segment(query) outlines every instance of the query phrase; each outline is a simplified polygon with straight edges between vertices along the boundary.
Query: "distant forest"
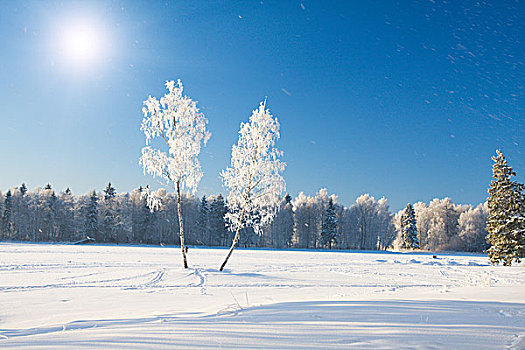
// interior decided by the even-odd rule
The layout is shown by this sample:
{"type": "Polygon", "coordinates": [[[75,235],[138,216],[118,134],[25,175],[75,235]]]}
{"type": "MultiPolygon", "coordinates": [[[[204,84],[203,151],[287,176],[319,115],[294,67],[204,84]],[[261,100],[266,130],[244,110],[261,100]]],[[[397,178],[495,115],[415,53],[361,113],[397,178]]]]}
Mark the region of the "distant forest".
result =
{"type": "MultiPolygon", "coordinates": [[[[156,194],[161,198],[162,206],[153,212],[147,207],[143,187],[138,188],[128,193],[120,193],[110,184],[101,192],[92,191],[84,195],[73,195],[69,189],[59,193],[49,185],[29,191],[24,184],[0,194],[0,240],[47,242],[71,242],[90,237],[101,243],[179,244],[179,230],[175,196],[164,189],[157,190],[156,194]]],[[[264,227],[259,236],[250,228],[242,229],[239,247],[351,249],[378,250],[399,248],[399,238],[401,234],[401,218],[404,211],[392,213],[385,197],[378,200],[368,194],[360,195],[348,208],[337,202],[337,195],[329,195],[326,189],[322,189],[314,196],[308,196],[301,192],[295,199],[288,195],[282,198],[279,212],[271,224],[264,227]]],[[[487,211],[486,203],[477,206],[453,204],[448,197],[425,203],[413,203],[417,224],[417,233],[420,249],[433,251],[450,250],[480,252],[488,247],[485,240],[487,211]]],[[[199,197],[184,195],[182,205],[186,243],[190,245],[227,246],[231,244],[232,234],[228,229],[224,216],[227,210],[225,199],[220,195],[199,197]]]]}

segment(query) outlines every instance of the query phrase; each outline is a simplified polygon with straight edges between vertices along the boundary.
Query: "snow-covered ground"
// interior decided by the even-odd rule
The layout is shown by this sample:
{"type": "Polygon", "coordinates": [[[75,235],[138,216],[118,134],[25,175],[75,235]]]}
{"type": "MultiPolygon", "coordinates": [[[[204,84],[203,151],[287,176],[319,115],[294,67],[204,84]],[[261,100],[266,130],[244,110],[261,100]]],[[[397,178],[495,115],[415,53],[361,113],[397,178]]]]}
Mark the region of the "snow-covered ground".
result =
{"type": "Polygon", "coordinates": [[[525,349],[525,270],[523,266],[491,267],[483,255],[439,254],[436,260],[429,254],[422,253],[285,251],[236,249],[225,272],[217,270],[226,253],[225,249],[191,248],[188,255],[191,269],[182,270],[179,250],[173,247],[117,246],[92,245],[88,246],[2,243],[0,247],[0,348],[105,349],[139,349],[156,348],[213,349],[228,348],[251,349],[393,348],[454,349],[525,349]]]}

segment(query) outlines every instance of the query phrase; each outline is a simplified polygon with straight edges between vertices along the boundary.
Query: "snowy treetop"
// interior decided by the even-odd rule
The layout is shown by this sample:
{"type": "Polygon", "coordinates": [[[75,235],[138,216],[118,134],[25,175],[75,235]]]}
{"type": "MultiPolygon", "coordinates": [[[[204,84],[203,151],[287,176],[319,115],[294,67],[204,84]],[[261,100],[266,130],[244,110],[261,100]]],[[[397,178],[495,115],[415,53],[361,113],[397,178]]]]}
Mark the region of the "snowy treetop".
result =
{"type": "Polygon", "coordinates": [[[285,169],[285,164],[279,158],[283,152],[274,147],[280,136],[279,131],[279,124],[277,118],[273,118],[266,106],[266,101],[260,103],[260,107],[253,111],[248,123],[241,123],[238,143],[232,147],[231,166],[221,173],[224,185],[231,190],[227,202],[230,210],[226,217],[233,229],[246,226],[252,226],[256,232],[264,225],[272,221],[279,206],[281,194],[285,191],[285,182],[280,173],[285,169]]]}
{"type": "Polygon", "coordinates": [[[144,172],[163,179],[167,184],[179,182],[182,188],[187,188],[194,193],[202,176],[201,166],[198,158],[201,148],[201,143],[206,143],[212,134],[206,130],[207,120],[197,107],[196,102],[183,94],[183,87],[180,78],[175,85],[174,81],[166,81],[167,94],[159,100],[151,95],[144,103],[143,112],[144,116],[141,127],[146,137],[146,146],[142,150],[142,155],[140,162],[143,167],[144,172]],[[159,137],[167,144],[167,152],[153,148],[149,146],[153,139],[159,137]]]}

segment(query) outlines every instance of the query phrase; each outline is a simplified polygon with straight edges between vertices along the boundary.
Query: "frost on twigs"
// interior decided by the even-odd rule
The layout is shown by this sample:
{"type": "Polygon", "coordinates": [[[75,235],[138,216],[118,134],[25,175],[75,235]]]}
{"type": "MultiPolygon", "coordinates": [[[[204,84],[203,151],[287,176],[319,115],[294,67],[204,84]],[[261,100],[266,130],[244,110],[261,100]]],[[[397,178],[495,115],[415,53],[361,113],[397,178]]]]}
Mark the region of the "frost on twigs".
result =
{"type": "Polygon", "coordinates": [[[147,186],[142,190],[141,194],[141,198],[144,199],[147,207],[150,211],[152,213],[158,210],[162,207],[161,198],[156,192],[150,190],[149,186],[147,186]]]}
{"type": "MultiPolygon", "coordinates": [[[[207,119],[199,111],[195,102],[188,97],[183,95],[183,86],[179,79],[176,85],[174,81],[166,82],[168,93],[158,101],[155,97],[148,97],[142,110],[144,115],[141,128],[146,137],[146,147],[143,148],[140,163],[143,167],[144,172],[162,180],[167,185],[172,185],[176,191],[179,226],[179,235],[184,268],[188,267],[184,244],[184,234],[182,214],[181,192],[185,189],[195,193],[199,182],[203,175],[198,157],[201,149],[201,143],[206,144],[211,135],[206,129],[207,119]],[[161,138],[164,143],[164,150],[154,148],[149,146],[154,138],[161,138]]],[[[148,205],[150,209],[160,205],[160,201],[152,196],[148,196],[148,205]]]]}
{"type": "Polygon", "coordinates": [[[259,109],[254,110],[248,123],[241,123],[238,143],[232,147],[231,166],[222,172],[221,176],[224,184],[230,191],[227,200],[228,212],[225,217],[232,232],[247,226],[252,226],[256,233],[260,233],[262,227],[272,221],[279,207],[281,195],[285,190],[285,179],[279,174],[285,169],[285,164],[279,158],[283,153],[274,147],[276,140],[280,138],[278,121],[271,116],[265,101],[260,104],[259,109]]]}
{"type": "Polygon", "coordinates": [[[182,189],[187,188],[194,194],[202,175],[200,163],[198,159],[201,149],[201,144],[206,144],[211,135],[206,129],[207,120],[197,107],[195,101],[188,97],[183,95],[183,86],[179,79],[176,84],[172,81],[166,82],[168,93],[159,100],[151,96],[145,101],[142,111],[144,116],[141,127],[146,137],[146,146],[142,150],[142,155],[140,159],[144,172],[161,179],[167,184],[174,184],[179,182],[182,189]],[[161,138],[166,146],[166,150],[155,149],[149,145],[156,138],[161,138]]]}
{"type": "Polygon", "coordinates": [[[272,222],[279,208],[281,194],[285,189],[285,181],[280,174],[286,166],[279,158],[283,153],[274,147],[276,140],[280,137],[278,120],[274,119],[266,108],[265,101],[260,104],[259,108],[253,111],[248,123],[241,124],[238,143],[232,147],[231,166],[222,172],[221,176],[224,184],[230,191],[227,200],[228,211],[225,216],[231,231],[235,232],[231,247],[220,268],[222,272],[239,239],[240,230],[246,226],[252,226],[256,233],[260,234],[263,226],[272,222]]]}

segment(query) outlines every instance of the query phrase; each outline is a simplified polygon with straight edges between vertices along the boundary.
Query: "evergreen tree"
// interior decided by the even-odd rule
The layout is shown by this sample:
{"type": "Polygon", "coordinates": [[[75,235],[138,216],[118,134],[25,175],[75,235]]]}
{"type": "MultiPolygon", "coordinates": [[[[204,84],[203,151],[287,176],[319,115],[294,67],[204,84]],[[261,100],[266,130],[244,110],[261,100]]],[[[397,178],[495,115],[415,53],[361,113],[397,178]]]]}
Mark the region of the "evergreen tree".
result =
{"type": "Polygon", "coordinates": [[[85,219],[86,226],[85,234],[89,237],[94,238],[98,241],[102,239],[99,237],[98,224],[98,209],[97,211],[98,203],[98,198],[94,189],[90,194],[87,205],[85,219]]]}
{"type": "Polygon", "coordinates": [[[284,208],[281,209],[281,218],[287,218],[280,220],[286,223],[282,226],[283,234],[283,238],[287,248],[293,246],[294,226],[294,214],[293,210],[292,197],[288,194],[286,194],[285,199],[285,203],[284,208]]]}
{"type": "Polygon", "coordinates": [[[147,185],[145,190],[141,185],[137,190],[132,192],[134,200],[133,203],[134,209],[132,212],[132,236],[134,241],[139,243],[143,243],[148,242],[148,231],[150,231],[153,214],[148,206],[147,200],[147,196],[146,191],[149,191],[149,187],[147,185]]]}
{"type": "Polygon", "coordinates": [[[116,192],[115,188],[111,185],[111,182],[109,182],[104,191],[104,200],[109,200],[115,197],[116,196],[116,192]]]}
{"type": "Polygon", "coordinates": [[[11,239],[20,240],[25,239],[29,239],[28,235],[31,231],[32,221],[32,217],[29,211],[29,203],[31,200],[31,196],[26,193],[28,193],[27,189],[23,183],[19,188],[12,193],[12,211],[11,216],[12,220],[12,235],[11,239]]]}
{"type": "Polygon", "coordinates": [[[57,202],[57,197],[53,189],[45,189],[41,191],[33,204],[38,214],[37,215],[38,224],[35,228],[36,230],[35,234],[38,236],[37,240],[42,241],[55,241],[58,239],[57,202]]]}
{"type": "Polygon", "coordinates": [[[209,208],[207,199],[205,195],[203,195],[200,202],[199,207],[199,211],[197,219],[197,228],[198,232],[197,237],[201,237],[199,238],[197,243],[206,245],[210,245],[209,224],[208,225],[209,217],[209,208]]]}
{"type": "Polygon", "coordinates": [[[328,204],[324,217],[322,225],[321,236],[321,245],[331,250],[333,244],[337,243],[337,222],[335,209],[332,198],[330,198],[328,204]]]}
{"type": "Polygon", "coordinates": [[[104,203],[103,220],[104,236],[104,240],[116,243],[118,242],[117,233],[117,214],[115,210],[115,202],[116,192],[115,188],[111,185],[110,181],[104,191],[104,203]]]}
{"type": "Polygon", "coordinates": [[[56,241],[58,240],[57,209],[57,197],[54,190],[50,190],[50,194],[47,198],[47,202],[46,204],[48,208],[47,211],[47,217],[43,217],[47,221],[48,231],[48,235],[49,239],[56,241]]]}
{"type": "Polygon", "coordinates": [[[418,249],[419,247],[418,233],[416,223],[416,219],[415,212],[411,203],[408,203],[401,218],[401,240],[400,247],[406,249],[418,249]]]}
{"type": "Polygon", "coordinates": [[[57,205],[57,214],[58,236],[58,241],[71,241],[76,239],[76,225],[75,216],[76,202],[75,198],[71,193],[68,187],[60,196],[57,205]]]}
{"type": "Polygon", "coordinates": [[[50,184],[49,183],[45,185],[44,189],[47,190],[51,190],[52,188],[50,184]]]}
{"type": "Polygon", "coordinates": [[[26,187],[25,183],[22,183],[19,189],[20,189],[20,192],[23,197],[27,192],[27,185],[26,187]]]}
{"type": "Polygon", "coordinates": [[[10,190],[8,190],[5,196],[3,213],[2,214],[1,229],[2,237],[3,239],[7,239],[11,238],[12,230],[12,194],[10,190]]]}
{"type": "Polygon", "coordinates": [[[227,245],[230,239],[229,230],[228,232],[224,218],[224,216],[226,213],[226,206],[222,194],[219,194],[215,200],[213,200],[210,206],[210,225],[211,245],[216,245],[223,246],[227,245]]]}
{"type": "Polygon", "coordinates": [[[494,160],[493,171],[493,179],[491,182],[489,190],[487,228],[487,242],[491,245],[488,251],[489,259],[492,264],[498,264],[502,261],[504,266],[510,266],[513,260],[519,263],[521,258],[525,258],[525,210],[524,185],[511,179],[517,175],[508,164],[502,153],[497,149],[497,156],[491,158],[494,160]]]}

